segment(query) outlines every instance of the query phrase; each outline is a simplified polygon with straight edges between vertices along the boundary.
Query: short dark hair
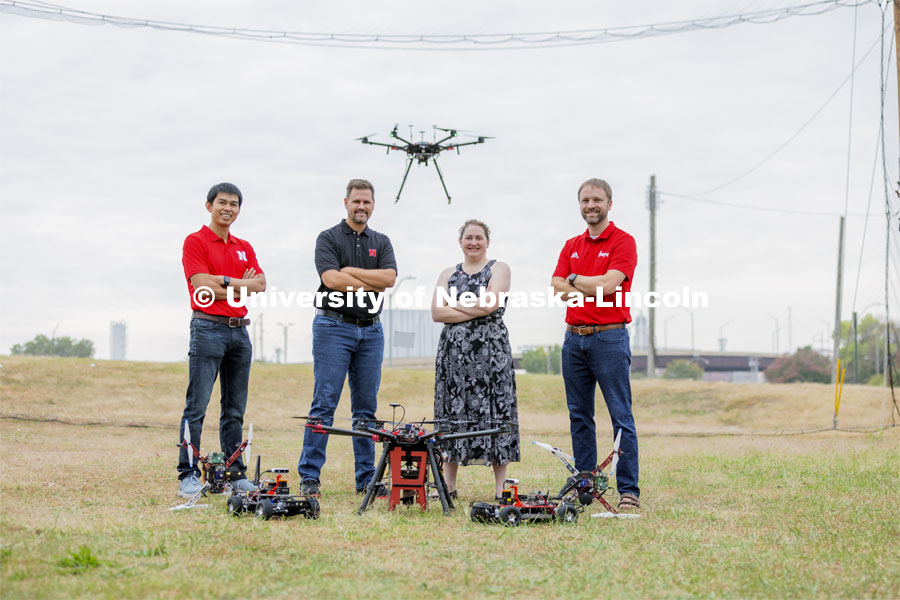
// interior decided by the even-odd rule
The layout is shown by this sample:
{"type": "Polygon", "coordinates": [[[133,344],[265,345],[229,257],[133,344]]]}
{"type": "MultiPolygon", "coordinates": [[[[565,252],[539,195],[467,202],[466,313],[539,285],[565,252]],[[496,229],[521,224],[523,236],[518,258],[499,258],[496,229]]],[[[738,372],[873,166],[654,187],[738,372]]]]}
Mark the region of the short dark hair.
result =
{"type": "Polygon", "coordinates": [[[582,183],[578,190],[578,196],[580,199],[580,192],[586,187],[595,187],[602,190],[606,193],[608,200],[612,200],[612,192],[611,187],[607,181],[597,178],[591,178],[582,183]]]}
{"type": "Polygon", "coordinates": [[[490,240],[490,231],[487,225],[483,222],[479,220],[475,219],[469,219],[460,227],[459,232],[459,240],[461,241],[463,237],[465,231],[468,226],[472,225],[477,226],[482,228],[484,232],[486,240],[489,242],[490,240]]]}
{"type": "Polygon", "coordinates": [[[367,190],[371,191],[374,201],[374,188],[371,182],[367,180],[363,179],[351,179],[348,183],[346,187],[346,194],[345,198],[349,198],[350,194],[353,189],[367,190]]]}
{"type": "Polygon", "coordinates": [[[242,195],[238,187],[233,184],[224,182],[215,185],[211,187],[207,195],[207,203],[212,203],[219,193],[223,193],[237,195],[240,207],[242,203],[242,195]]]}

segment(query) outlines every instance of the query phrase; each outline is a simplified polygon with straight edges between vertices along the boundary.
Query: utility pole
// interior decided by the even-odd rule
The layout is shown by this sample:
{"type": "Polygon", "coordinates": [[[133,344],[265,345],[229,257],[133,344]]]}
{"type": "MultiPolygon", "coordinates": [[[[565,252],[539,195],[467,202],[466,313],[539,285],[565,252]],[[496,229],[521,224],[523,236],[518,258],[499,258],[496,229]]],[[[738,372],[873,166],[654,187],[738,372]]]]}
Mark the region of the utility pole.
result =
{"type": "Polygon", "coordinates": [[[843,251],[845,231],[845,216],[840,216],[839,241],[837,271],[835,318],[833,337],[833,348],[832,363],[831,367],[832,375],[831,383],[835,384],[837,377],[836,366],[836,362],[839,356],[839,352],[841,337],[841,314],[842,292],[843,251]]]}
{"type": "MultiPolygon", "coordinates": [[[[650,213],[650,279],[649,292],[656,292],[656,213],[657,207],[656,184],[655,175],[650,175],[650,186],[648,194],[648,206],[650,213]]],[[[648,308],[648,327],[649,331],[648,342],[647,378],[655,378],[656,349],[655,336],[656,308],[652,306],[648,308]]]]}
{"type": "MultiPolygon", "coordinates": [[[[900,54],[900,0],[894,0],[893,4],[894,8],[894,34],[896,50],[900,54]]],[[[897,76],[898,84],[900,84],[900,60],[895,59],[897,71],[897,76]]],[[[898,115],[900,115],[900,85],[898,85],[898,115]]],[[[895,54],[895,57],[900,55],[895,54]]]]}
{"type": "Polygon", "coordinates": [[[281,323],[277,324],[283,328],[283,364],[287,364],[288,360],[288,328],[294,324],[290,323],[285,324],[281,323]]]}
{"type": "Polygon", "coordinates": [[[858,364],[859,364],[858,347],[857,313],[857,312],[853,310],[852,317],[853,344],[854,346],[854,383],[859,383],[858,364]]]}

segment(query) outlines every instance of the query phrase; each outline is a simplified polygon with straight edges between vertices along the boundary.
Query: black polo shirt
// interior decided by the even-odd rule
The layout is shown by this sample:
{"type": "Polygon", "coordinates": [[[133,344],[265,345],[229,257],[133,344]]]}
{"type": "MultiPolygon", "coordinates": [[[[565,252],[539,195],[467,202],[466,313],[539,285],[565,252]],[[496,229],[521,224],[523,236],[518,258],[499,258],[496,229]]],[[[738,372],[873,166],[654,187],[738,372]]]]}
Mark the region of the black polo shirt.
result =
{"type": "Polygon", "coordinates": [[[371,317],[381,312],[381,307],[376,311],[368,311],[374,305],[367,292],[362,306],[358,306],[357,298],[354,292],[352,300],[347,297],[352,293],[343,292],[341,306],[334,306],[330,301],[333,290],[322,283],[321,276],[327,270],[338,270],[347,266],[368,269],[397,269],[392,246],[388,236],[373,230],[367,226],[359,235],[347,224],[345,219],[341,223],[320,233],[316,241],[315,258],[315,265],[320,278],[320,285],[317,291],[328,293],[328,297],[317,296],[315,304],[317,308],[322,308],[355,317],[371,317]]]}

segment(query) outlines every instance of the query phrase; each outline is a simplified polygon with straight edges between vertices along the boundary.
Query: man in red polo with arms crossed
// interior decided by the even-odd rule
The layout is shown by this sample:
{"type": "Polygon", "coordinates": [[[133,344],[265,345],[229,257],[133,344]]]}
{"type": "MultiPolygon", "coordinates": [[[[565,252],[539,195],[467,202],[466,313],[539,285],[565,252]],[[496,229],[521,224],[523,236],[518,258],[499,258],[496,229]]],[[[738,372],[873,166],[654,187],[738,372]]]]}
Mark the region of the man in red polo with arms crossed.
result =
{"type": "Polygon", "coordinates": [[[570,430],[577,470],[590,472],[597,467],[596,429],[594,419],[594,393],[598,382],[610,414],[614,435],[621,429],[621,454],[616,475],[621,511],[636,512],[640,509],[638,479],[638,443],[632,411],[630,380],[631,357],[628,332],[625,325],[631,321],[630,308],[614,306],[616,289],[621,287],[622,297],[630,291],[637,260],[636,244],[633,237],[615,226],[607,217],[612,205],[612,191],[608,183],[600,179],[589,179],[577,190],[581,214],[589,227],[584,233],[567,241],[562,249],[551,283],[556,292],[562,292],[564,300],[583,296],[584,305],[567,307],[565,340],[562,350],[562,369],[570,418],[570,430]]]}
{"type": "MultiPolygon", "coordinates": [[[[179,425],[179,444],[184,438],[184,423],[188,423],[191,442],[199,449],[203,422],[215,380],[221,373],[221,414],[219,424],[221,451],[228,457],[242,444],[242,428],[247,399],[252,349],[246,326],[250,324],[246,307],[233,306],[227,302],[227,287],[234,287],[234,298],[240,298],[242,287],[249,292],[263,292],[267,282],[250,244],[230,234],[230,228],[240,213],[242,202],[241,190],[229,182],[212,186],[207,196],[206,208],[211,216],[210,224],[185,238],[182,262],[193,309],[189,353],[189,379],[184,412],[179,425]]],[[[190,498],[201,488],[197,462],[189,463],[187,451],[183,446],[179,452],[179,496],[190,498]]],[[[256,489],[245,477],[246,466],[239,457],[229,475],[232,487],[240,492],[256,489]]]]}

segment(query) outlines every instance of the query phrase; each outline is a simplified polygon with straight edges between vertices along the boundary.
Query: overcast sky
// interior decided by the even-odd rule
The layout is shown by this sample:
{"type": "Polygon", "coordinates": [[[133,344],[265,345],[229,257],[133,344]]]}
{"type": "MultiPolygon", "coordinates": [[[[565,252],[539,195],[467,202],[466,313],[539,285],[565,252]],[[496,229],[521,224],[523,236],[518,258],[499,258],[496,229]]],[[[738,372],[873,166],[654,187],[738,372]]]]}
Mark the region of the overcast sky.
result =
{"type": "MultiPolygon", "coordinates": [[[[658,215],[658,289],[707,291],[711,306],[694,311],[696,348],[713,351],[723,327],[729,350],[772,351],[776,317],[781,349],[822,342],[834,317],[838,230],[850,171],[843,317],[853,310],[883,313],[885,222],[880,156],[869,205],[879,128],[881,8],[875,2],[813,16],[585,46],[481,52],[425,52],[274,44],[171,31],[43,20],[0,12],[0,315],[0,354],[40,333],[92,339],[99,358],[109,358],[109,321],[127,320],[129,360],[183,360],[187,354],[189,301],[180,260],[183,238],[210,221],[203,202],[210,184],[231,180],[243,190],[244,206],[232,232],[252,242],[272,289],[311,292],[318,284],[313,262],[314,237],[343,218],[343,189],[349,177],[368,177],[376,186],[376,206],[370,226],[392,237],[404,290],[424,286],[430,296],[438,272],[462,259],[455,233],[466,218],[481,218],[493,228],[489,255],[511,264],[514,291],[545,290],[564,240],[585,230],[576,205],[576,187],[589,176],[606,178],[614,190],[611,220],[637,238],[639,256],[634,291],[649,287],[649,219],[645,191],[654,173],[663,199],[658,215]],[[395,123],[430,132],[432,123],[496,138],[439,159],[453,202],[448,206],[434,168],[413,166],[399,204],[392,203],[406,166],[403,158],[353,140],[368,133],[383,141],[395,123]],[[664,195],[700,193],[739,176],[781,146],[822,107],[853,69],[855,16],[856,61],[876,45],[854,74],[852,119],[849,81],[796,138],[753,173],[703,198],[756,208],[753,211],[664,195]],[[862,243],[867,206],[872,214],[862,243]]],[[[601,28],[738,14],[798,4],[789,0],[579,1],[555,5],[520,1],[390,2],[267,2],[74,0],[64,6],[113,15],[217,26],[339,33],[425,34],[517,32],[601,28]]],[[[510,309],[506,314],[513,347],[562,342],[562,310],[510,309]]],[[[282,344],[277,322],[290,322],[290,361],[310,360],[312,309],[265,309],[267,358],[282,344]]],[[[885,115],[888,181],[897,181],[898,143],[896,74],[891,53],[885,115]]],[[[690,347],[690,318],[685,310],[658,311],[657,346],[690,347]]],[[[894,237],[891,269],[892,303],[898,300],[900,250],[894,237]]]]}

